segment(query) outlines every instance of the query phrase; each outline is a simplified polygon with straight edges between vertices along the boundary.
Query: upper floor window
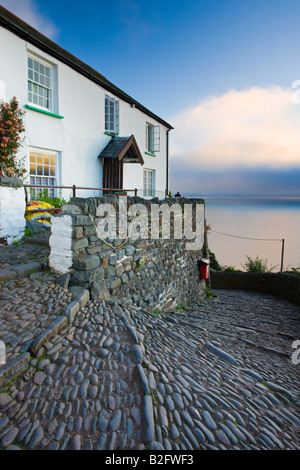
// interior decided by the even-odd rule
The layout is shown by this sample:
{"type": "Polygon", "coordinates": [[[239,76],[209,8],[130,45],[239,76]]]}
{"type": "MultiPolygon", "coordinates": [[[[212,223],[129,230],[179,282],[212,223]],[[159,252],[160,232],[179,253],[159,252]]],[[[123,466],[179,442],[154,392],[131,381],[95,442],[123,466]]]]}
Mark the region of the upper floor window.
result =
{"type": "Polygon", "coordinates": [[[52,70],[52,66],[47,63],[40,60],[32,56],[28,56],[28,102],[51,111],[52,109],[53,78],[52,70]]]}
{"type": "Polygon", "coordinates": [[[106,96],[105,99],[105,131],[109,133],[115,134],[115,135],[119,133],[119,101],[112,97],[106,96]]]}
{"type": "Polygon", "coordinates": [[[160,150],[160,126],[155,126],[149,123],[146,123],[146,140],[145,144],[146,150],[147,152],[152,153],[159,152],[160,150]]]}

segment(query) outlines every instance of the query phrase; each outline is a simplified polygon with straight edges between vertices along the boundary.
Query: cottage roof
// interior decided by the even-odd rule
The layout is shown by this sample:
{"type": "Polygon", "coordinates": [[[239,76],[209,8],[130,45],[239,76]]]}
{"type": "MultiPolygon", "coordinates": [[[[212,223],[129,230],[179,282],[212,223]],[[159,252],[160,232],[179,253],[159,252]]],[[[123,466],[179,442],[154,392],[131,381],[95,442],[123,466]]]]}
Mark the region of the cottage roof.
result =
{"type": "Polygon", "coordinates": [[[169,129],[174,129],[171,125],[145,107],[130,96],[114,85],[101,74],[55,43],[42,34],[6,9],[0,5],[0,25],[15,34],[22,39],[30,43],[46,53],[67,65],[90,80],[99,85],[109,92],[121,99],[127,102],[133,107],[135,107],[150,117],[151,117],[169,129]]]}
{"type": "Polygon", "coordinates": [[[132,135],[129,137],[125,137],[113,136],[105,148],[101,152],[97,158],[116,159],[121,160],[125,163],[140,163],[141,165],[145,164],[143,158],[136,141],[135,137],[132,135]]]}

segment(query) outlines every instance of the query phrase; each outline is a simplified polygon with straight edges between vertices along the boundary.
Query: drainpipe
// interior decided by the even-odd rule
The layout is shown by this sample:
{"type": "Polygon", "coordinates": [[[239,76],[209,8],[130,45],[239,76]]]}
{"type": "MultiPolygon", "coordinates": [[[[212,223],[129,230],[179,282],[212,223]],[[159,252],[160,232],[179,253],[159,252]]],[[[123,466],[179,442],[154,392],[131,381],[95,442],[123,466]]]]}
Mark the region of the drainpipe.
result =
{"type": "Polygon", "coordinates": [[[166,197],[168,196],[169,188],[169,133],[170,129],[167,129],[166,136],[166,197]]]}

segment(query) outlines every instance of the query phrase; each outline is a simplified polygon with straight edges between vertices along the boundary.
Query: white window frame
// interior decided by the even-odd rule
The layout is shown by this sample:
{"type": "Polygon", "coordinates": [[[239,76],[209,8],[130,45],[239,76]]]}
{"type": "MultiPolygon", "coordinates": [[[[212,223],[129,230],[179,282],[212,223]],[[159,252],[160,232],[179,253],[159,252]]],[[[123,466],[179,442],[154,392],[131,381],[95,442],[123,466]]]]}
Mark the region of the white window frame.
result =
{"type": "Polygon", "coordinates": [[[118,135],[119,133],[119,100],[113,97],[106,95],[105,96],[105,132],[110,133],[108,134],[118,135]],[[110,108],[112,107],[113,109],[110,108]]]}
{"type": "Polygon", "coordinates": [[[145,198],[151,198],[155,197],[155,193],[156,189],[155,188],[156,184],[155,179],[156,181],[156,171],[152,169],[143,169],[143,194],[145,198]]]}
{"type": "MultiPolygon", "coordinates": [[[[39,109],[45,110],[49,112],[54,112],[54,70],[54,66],[50,63],[40,57],[28,52],[27,55],[27,72],[28,104],[35,107],[39,109]],[[30,75],[30,70],[32,70],[29,66],[29,59],[33,60],[41,66],[47,67],[50,71],[49,77],[47,77],[50,81],[50,85],[44,84],[35,79],[34,74],[34,70],[32,78],[30,75]],[[30,93],[34,92],[29,90],[29,83],[33,89],[34,85],[38,89],[48,90],[49,94],[49,106],[45,106],[34,102],[33,98],[30,99],[30,93]]],[[[37,93],[38,98],[41,96],[37,93]]],[[[40,76],[40,72],[36,72],[39,74],[40,76]]]]}
{"type": "MultiPolygon", "coordinates": [[[[58,176],[58,167],[59,169],[58,160],[58,152],[46,149],[33,148],[29,148],[29,170],[30,184],[39,184],[47,186],[57,186],[58,176]],[[38,165],[37,158],[38,154],[42,156],[42,174],[38,175],[37,169],[38,165]],[[31,156],[32,153],[35,153],[35,163],[36,169],[35,174],[31,173],[31,163],[32,165],[31,156]],[[50,166],[50,161],[47,165],[45,162],[45,156],[54,156],[55,160],[55,164],[50,166]],[[55,175],[46,174],[45,169],[48,165],[49,170],[54,167],[55,175]],[[53,180],[53,185],[48,183],[53,180]]],[[[35,199],[43,190],[43,188],[30,188],[30,193],[33,194],[35,199]]],[[[50,197],[54,197],[58,194],[56,188],[44,188],[48,190],[48,194],[50,197]]]]}
{"type": "Polygon", "coordinates": [[[146,132],[145,139],[145,146],[146,152],[148,152],[152,154],[154,154],[160,151],[160,127],[159,125],[155,125],[148,122],[146,122],[146,126],[145,131],[146,132]]]}

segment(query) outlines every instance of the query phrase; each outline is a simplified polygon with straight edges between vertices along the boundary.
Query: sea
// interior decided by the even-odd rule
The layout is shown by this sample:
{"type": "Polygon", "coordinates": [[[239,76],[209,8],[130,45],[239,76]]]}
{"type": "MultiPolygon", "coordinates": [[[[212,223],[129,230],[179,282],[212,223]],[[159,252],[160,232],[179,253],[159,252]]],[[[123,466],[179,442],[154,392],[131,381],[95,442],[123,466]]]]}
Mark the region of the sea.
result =
{"type": "Polygon", "coordinates": [[[206,222],[210,227],[208,234],[209,249],[214,253],[219,263],[223,267],[233,266],[237,269],[246,270],[244,265],[247,261],[247,256],[253,259],[257,257],[265,261],[268,268],[274,272],[280,271],[282,263],[284,272],[295,268],[300,268],[300,197],[222,197],[204,197],[206,208],[206,222]]]}

